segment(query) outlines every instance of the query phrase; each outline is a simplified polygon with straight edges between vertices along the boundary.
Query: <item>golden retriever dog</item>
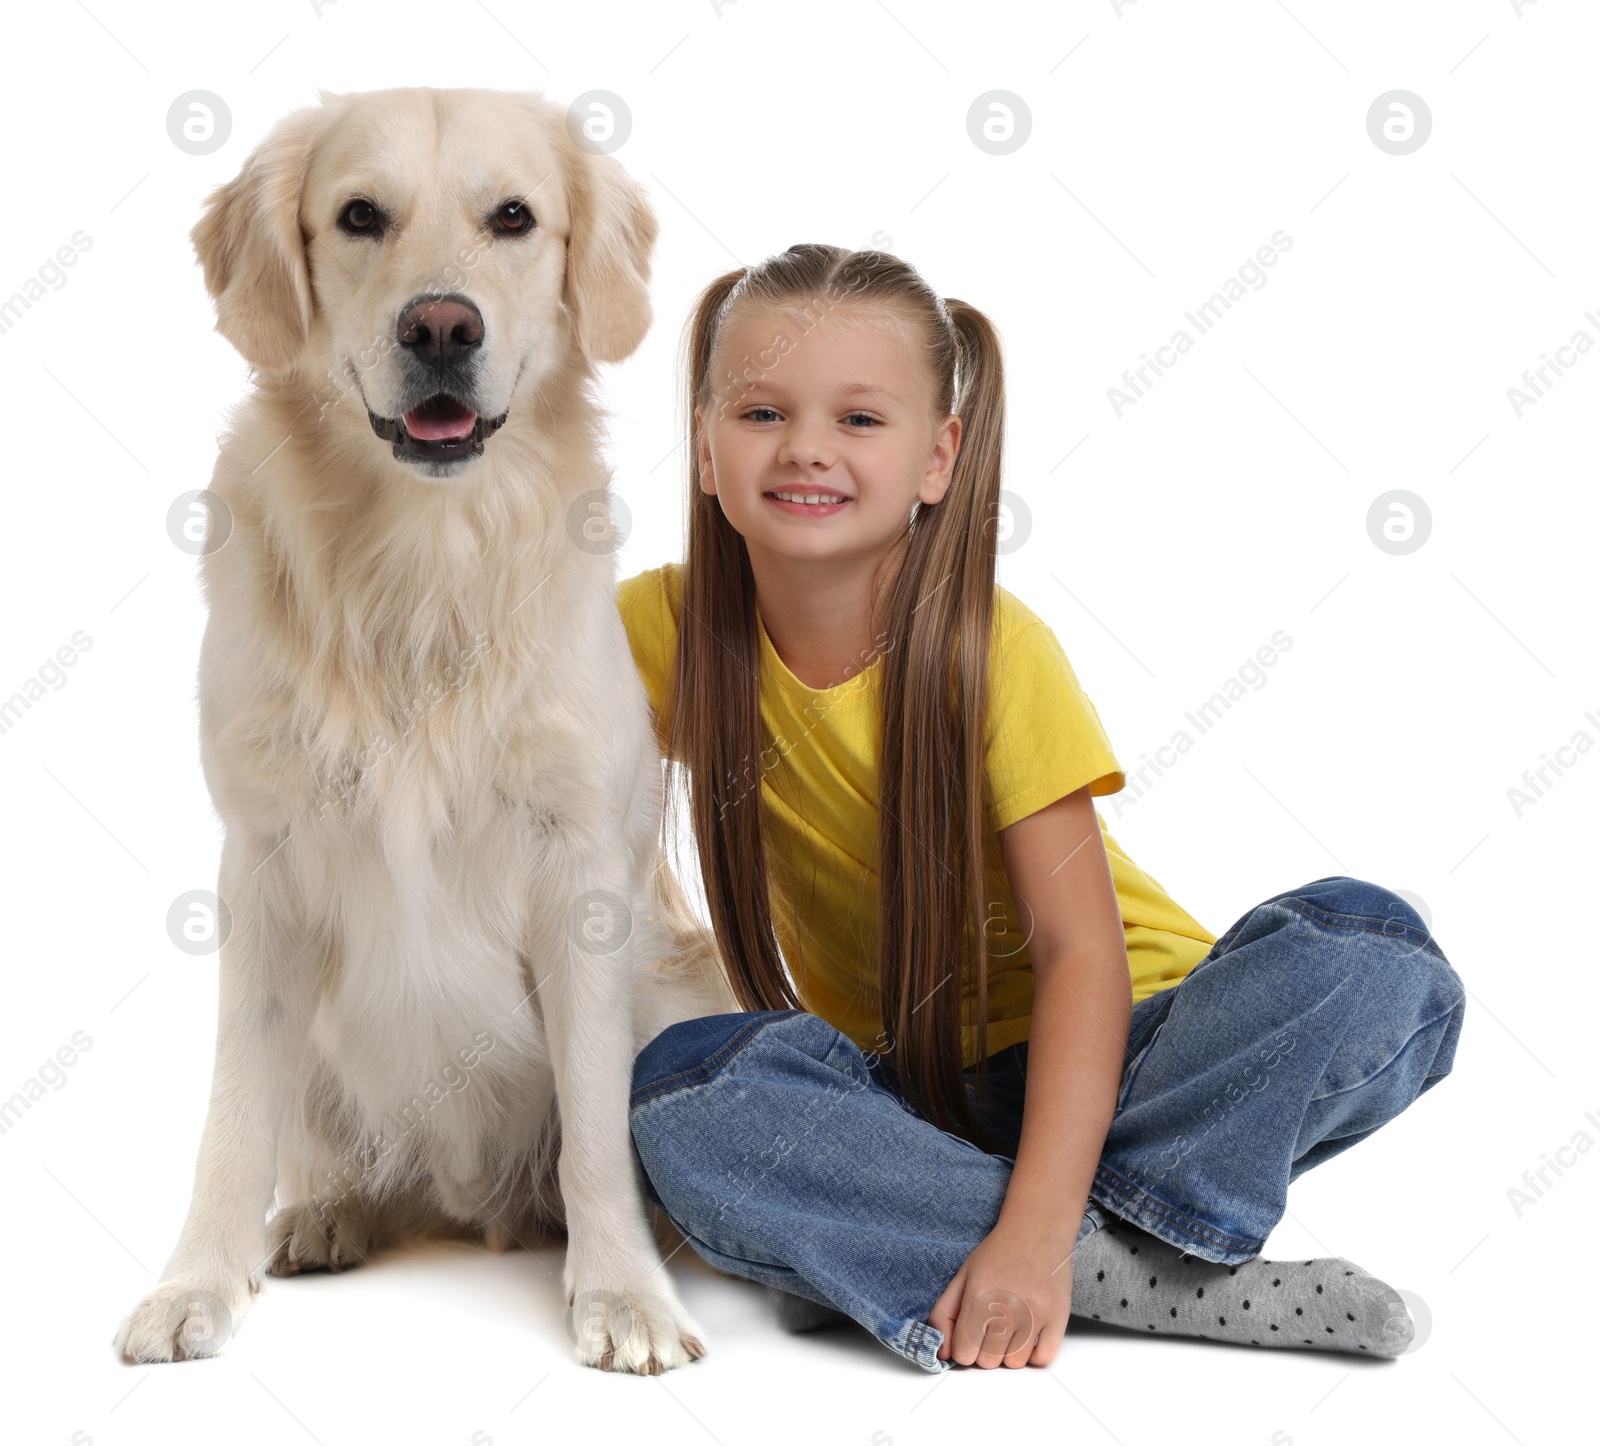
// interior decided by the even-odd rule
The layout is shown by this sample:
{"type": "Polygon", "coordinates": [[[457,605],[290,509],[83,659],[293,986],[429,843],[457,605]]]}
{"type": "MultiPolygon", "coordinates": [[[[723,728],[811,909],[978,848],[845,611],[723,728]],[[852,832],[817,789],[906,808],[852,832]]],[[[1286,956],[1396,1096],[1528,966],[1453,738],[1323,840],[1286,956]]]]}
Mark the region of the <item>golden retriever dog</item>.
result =
{"type": "Polygon", "coordinates": [[[640,188],[539,95],[421,88],[332,95],[286,116],[207,205],[191,235],[224,335],[253,366],[252,390],[230,417],[206,500],[211,528],[200,568],[209,612],[199,663],[200,757],[224,830],[218,890],[219,1008],[213,1079],[188,1216],[158,1284],[123,1320],[113,1342],[126,1360],[152,1362],[215,1354],[237,1329],[265,1274],[351,1266],[386,1244],[434,1231],[479,1234],[498,1251],[547,1226],[566,1231],[563,1289],[580,1362],[653,1375],[704,1354],[700,1333],[663,1269],[627,1120],[632,1061],[643,1044],[676,1020],[736,1008],[713,941],[678,890],[662,851],[663,765],[619,613],[593,364],[626,359],[647,333],[655,218],[640,188]]]}

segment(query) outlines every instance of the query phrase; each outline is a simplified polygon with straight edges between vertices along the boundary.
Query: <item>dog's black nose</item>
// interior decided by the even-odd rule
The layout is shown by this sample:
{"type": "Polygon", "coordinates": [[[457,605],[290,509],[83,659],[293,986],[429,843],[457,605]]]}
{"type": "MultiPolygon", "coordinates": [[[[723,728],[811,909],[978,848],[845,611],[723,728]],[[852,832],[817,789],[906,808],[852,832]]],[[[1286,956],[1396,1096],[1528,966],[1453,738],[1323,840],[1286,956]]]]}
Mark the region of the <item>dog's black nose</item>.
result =
{"type": "Polygon", "coordinates": [[[401,312],[397,326],[397,340],[421,359],[434,365],[464,360],[480,345],[483,337],[483,320],[478,308],[469,301],[456,297],[427,298],[412,304],[401,312]]]}

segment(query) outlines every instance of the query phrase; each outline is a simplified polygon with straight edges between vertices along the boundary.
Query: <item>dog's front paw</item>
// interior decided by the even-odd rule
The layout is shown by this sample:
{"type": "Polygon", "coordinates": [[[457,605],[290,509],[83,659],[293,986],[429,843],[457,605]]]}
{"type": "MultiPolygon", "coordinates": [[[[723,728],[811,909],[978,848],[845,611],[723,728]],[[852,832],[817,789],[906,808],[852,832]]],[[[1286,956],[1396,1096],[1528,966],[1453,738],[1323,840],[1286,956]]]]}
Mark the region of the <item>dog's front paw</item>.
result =
{"type": "Polygon", "coordinates": [[[185,1281],[173,1281],[161,1285],[147,1295],[122,1321],[112,1343],[120,1355],[131,1363],[154,1363],[205,1357],[221,1352],[241,1322],[251,1300],[247,1285],[236,1291],[220,1291],[185,1281]]]}
{"type": "Polygon", "coordinates": [[[616,1289],[580,1285],[569,1293],[569,1330],[575,1339],[577,1359],[583,1364],[606,1370],[658,1375],[706,1355],[702,1330],[667,1290],[644,1282],[616,1289]]]}
{"type": "Polygon", "coordinates": [[[307,1269],[337,1272],[365,1263],[380,1243],[379,1233],[369,1212],[357,1201],[315,1201],[294,1203],[278,1211],[268,1223],[268,1267],[275,1275],[293,1275],[307,1269]]]}

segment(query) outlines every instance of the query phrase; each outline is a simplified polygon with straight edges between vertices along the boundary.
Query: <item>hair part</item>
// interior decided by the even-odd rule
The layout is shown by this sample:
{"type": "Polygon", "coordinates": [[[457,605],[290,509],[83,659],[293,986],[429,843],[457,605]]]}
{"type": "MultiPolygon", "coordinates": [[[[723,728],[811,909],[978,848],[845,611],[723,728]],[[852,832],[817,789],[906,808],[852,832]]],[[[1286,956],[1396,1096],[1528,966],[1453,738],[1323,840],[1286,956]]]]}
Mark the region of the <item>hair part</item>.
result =
{"type": "MultiPolygon", "coordinates": [[[[719,356],[719,342],[732,318],[758,307],[786,312],[802,325],[850,302],[901,322],[932,378],[935,416],[958,415],[963,425],[950,485],[938,505],[919,504],[903,538],[888,550],[875,577],[873,635],[883,647],[876,682],[880,701],[877,962],[881,1038],[905,1098],[931,1123],[988,1147],[992,1142],[974,1114],[964,1078],[962,1005],[971,985],[980,1092],[987,1089],[987,946],[984,875],[988,790],[985,745],[1004,418],[1003,358],[998,334],[984,314],[960,300],[939,298],[911,265],[886,252],[801,243],[756,265],[724,273],[702,290],[685,329],[682,378],[688,454],[686,549],[678,643],[663,705],[670,713],[668,754],[686,774],[694,838],[712,922],[739,1004],[746,1010],[803,1008],[776,937],[774,906],[791,914],[803,901],[772,898],[763,827],[759,647],[755,584],[744,540],[700,483],[698,407],[709,413],[719,391],[733,391],[782,361],[778,340],[752,358],[719,356]]],[[[804,959],[788,961],[803,978],[804,959]]]]}

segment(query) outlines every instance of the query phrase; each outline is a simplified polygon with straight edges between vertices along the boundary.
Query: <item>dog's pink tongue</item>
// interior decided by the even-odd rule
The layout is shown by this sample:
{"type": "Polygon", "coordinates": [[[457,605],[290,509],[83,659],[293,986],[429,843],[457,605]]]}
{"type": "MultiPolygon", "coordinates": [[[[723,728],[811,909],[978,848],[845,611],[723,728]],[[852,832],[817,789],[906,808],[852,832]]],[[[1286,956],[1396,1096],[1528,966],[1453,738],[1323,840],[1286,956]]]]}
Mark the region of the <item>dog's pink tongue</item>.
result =
{"type": "Polygon", "coordinates": [[[477,420],[475,412],[451,398],[441,396],[430,399],[419,407],[406,412],[403,419],[408,432],[416,439],[427,441],[459,440],[471,434],[477,420]]]}

